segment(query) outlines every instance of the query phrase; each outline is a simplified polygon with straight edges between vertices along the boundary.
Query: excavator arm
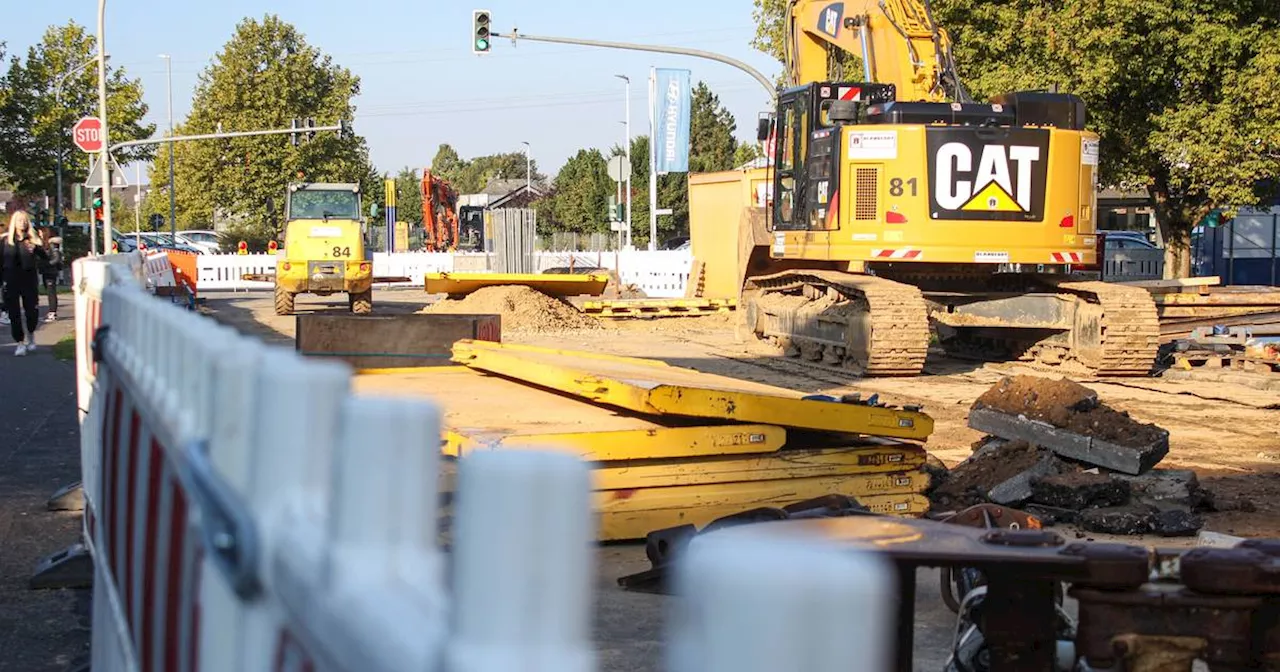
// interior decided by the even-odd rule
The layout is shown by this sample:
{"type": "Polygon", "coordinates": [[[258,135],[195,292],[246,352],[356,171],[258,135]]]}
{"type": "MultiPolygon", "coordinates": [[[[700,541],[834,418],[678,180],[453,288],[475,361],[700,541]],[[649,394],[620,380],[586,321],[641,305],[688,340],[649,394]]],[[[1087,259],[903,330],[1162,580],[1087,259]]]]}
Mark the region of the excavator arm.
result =
{"type": "Polygon", "coordinates": [[[958,77],[952,55],[952,43],[948,35],[933,19],[929,0],[855,0],[844,2],[825,0],[789,0],[784,53],[789,84],[793,86],[829,80],[828,61],[832,51],[854,54],[863,60],[863,81],[895,85],[899,101],[944,102],[972,102],[958,77]]]}
{"type": "Polygon", "coordinates": [[[459,224],[456,211],[458,198],[456,191],[445,181],[435,176],[428,170],[424,170],[421,185],[423,224],[426,235],[426,246],[436,251],[450,251],[457,248],[459,241],[459,224]]]}

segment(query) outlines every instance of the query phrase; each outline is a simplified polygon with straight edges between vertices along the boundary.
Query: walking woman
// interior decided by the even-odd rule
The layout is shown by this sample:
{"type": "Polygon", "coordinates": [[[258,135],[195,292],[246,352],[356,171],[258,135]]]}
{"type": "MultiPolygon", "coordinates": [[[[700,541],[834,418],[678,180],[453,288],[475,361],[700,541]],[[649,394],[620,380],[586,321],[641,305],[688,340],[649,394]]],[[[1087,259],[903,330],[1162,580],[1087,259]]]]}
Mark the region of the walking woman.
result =
{"type": "Polygon", "coordinates": [[[24,210],[12,214],[7,234],[0,240],[0,277],[4,282],[3,295],[5,311],[10,320],[11,334],[18,345],[15,355],[22,356],[36,349],[34,333],[38,325],[38,297],[40,285],[39,271],[40,265],[48,256],[40,237],[32,225],[28,214],[24,210]],[[26,326],[24,339],[24,316],[26,326]]]}

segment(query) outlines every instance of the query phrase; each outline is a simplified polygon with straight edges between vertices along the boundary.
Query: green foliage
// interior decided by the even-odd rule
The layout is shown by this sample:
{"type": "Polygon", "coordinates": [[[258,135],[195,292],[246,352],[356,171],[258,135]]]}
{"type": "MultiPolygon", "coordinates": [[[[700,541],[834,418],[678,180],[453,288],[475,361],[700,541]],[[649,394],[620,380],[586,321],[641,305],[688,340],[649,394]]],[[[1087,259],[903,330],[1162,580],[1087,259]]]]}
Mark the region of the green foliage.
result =
{"type": "Polygon", "coordinates": [[[407,223],[412,227],[421,227],[423,222],[422,209],[421,176],[416,169],[405,166],[396,176],[397,219],[407,223]]]}
{"type": "MultiPolygon", "coordinates": [[[[360,182],[364,209],[383,200],[381,180],[371,165],[363,137],[338,137],[332,132],[318,132],[309,143],[303,135],[295,148],[286,135],[179,143],[175,148],[178,228],[210,228],[215,221],[233,227],[228,239],[249,241],[252,247],[273,238],[283,215],[288,182],[360,182]]],[[[359,78],[308,43],[296,28],[271,14],[261,20],[245,19],[198,80],[190,115],[175,132],[181,135],[225,131],[288,128],[292,119],[315,118],[318,125],[331,125],[354,117],[352,98],[360,93],[359,78]]],[[[168,213],[168,195],[163,189],[155,189],[146,203],[146,212],[168,213]]],[[[167,152],[159,152],[152,168],[153,184],[167,183],[167,152]]]]}
{"type": "Polygon", "coordinates": [[[719,99],[704,82],[699,81],[691,93],[690,156],[689,164],[691,172],[714,172],[733,168],[737,142],[734,136],[736,122],[731,112],[722,106],[719,99]]]}
{"type": "MultiPolygon", "coordinates": [[[[441,144],[431,164],[432,172],[447,181],[460,194],[472,194],[481,192],[491,179],[522,179],[526,177],[526,156],[524,152],[518,151],[482,156],[467,160],[462,159],[454,148],[447,144],[441,144]]],[[[533,183],[545,182],[546,176],[537,171],[537,160],[533,160],[529,172],[533,183]]]]}
{"type": "MultiPolygon", "coordinates": [[[[74,147],[70,130],[77,118],[98,113],[97,64],[91,64],[74,74],[66,75],[89,60],[95,51],[95,38],[81,26],[73,22],[61,26],[50,26],[39,42],[28,50],[25,59],[14,56],[0,84],[0,167],[20,192],[54,194],[56,165],[59,152],[64,156],[64,187],[84,180],[88,170],[88,156],[74,147]],[[60,95],[55,96],[55,89],[61,80],[60,95]]],[[[155,124],[141,124],[149,109],[142,101],[143,90],[140,80],[128,78],[123,68],[108,66],[107,81],[108,105],[108,129],[112,143],[149,137],[155,132],[155,124]]],[[[122,150],[116,154],[121,164],[150,159],[155,148],[143,146],[122,150]]]]}
{"type": "Polygon", "coordinates": [[[74,333],[65,336],[55,343],[51,349],[52,354],[56,359],[64,361],[74,361],[76,354],[76,338],[74,333]]]}
{"type": "Polygon", "coordinates": [[[540,201],[539,220],[544,229],[582,233],[602,232],[608,231],[607,216],[608,197],[615,192],[613,181],[608,178],[605,157],[597,148],[579,150],[577,154],[569,159],[558,173],[553,183],[553,195],[540,201]]]}

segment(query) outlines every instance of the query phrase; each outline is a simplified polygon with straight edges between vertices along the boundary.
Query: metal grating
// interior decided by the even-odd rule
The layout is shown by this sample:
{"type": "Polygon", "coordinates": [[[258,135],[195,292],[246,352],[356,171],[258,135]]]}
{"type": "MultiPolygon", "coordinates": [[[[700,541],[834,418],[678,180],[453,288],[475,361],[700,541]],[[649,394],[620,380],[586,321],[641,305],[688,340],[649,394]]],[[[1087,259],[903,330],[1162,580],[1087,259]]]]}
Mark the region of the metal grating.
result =
{"type": "Polygon", "coordinates": [[[855,175],[855,207],[854,220],[860,221],[876,220],[878,211],[878,198],[879,168],[857,168],[855,175]]]}

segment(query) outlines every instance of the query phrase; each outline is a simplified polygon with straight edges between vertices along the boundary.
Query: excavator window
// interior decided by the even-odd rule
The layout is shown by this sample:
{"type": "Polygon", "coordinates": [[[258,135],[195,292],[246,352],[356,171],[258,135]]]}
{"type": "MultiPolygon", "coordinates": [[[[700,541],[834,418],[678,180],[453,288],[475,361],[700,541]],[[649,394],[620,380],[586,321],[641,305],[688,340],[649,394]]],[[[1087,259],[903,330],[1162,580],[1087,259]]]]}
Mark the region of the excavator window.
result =
{"type": "Polygon", "coordinates": [[[807,205],[805,199],[806,186],[805,163],[809,137],[808,126],[811,114],[810,101],[807,90],[803,90],[779,98],[779,122],[777,132],[777,153],[778,159],[775,176],[775,209],[774,228],[783,230],[804,228],[808,226],[807,205]]]}

